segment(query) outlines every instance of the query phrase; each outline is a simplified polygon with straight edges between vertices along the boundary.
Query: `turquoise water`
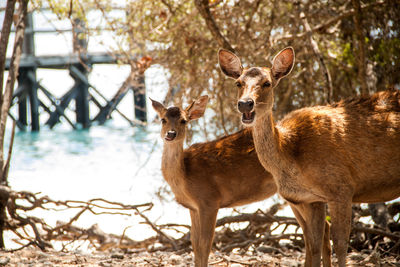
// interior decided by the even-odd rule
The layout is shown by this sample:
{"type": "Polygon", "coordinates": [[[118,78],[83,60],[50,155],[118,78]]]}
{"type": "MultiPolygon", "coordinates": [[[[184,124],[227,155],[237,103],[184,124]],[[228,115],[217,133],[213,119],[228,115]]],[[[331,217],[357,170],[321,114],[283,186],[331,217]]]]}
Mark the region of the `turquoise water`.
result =
{"type": "Polygon", "coordinates": [[[52,197],[72,198],[76,195],[91,198],[99,194],[110,197],[115,195],[115,191],[110,189],[129,191],[133,194],[137,193],[135,183],[149,175],[157,177],[161,175],[153,168],[142,168],[139,172],[138,167],[144,164],[148,157],[154,157],[152,163],[159,162],[159,155],[156,134],[148,133],[145,128],[119,128],[110,124],[106,126],[96,126],[88,130],[49,130],[45,129],[38,133],[20,132],[16,134],[10,174],[10,183],[18,190],[28,189],[34,191],[40,191],[47,186],[52,186],[52,190],[48,194],[52,197]],[[64,183],[72,185],[74,190],[66,190],[64,183]],[[153,154],[149,153],[154,146],[156,150],[153,154]],[[90,186],[98,190],[87,190],[90,186]]]}

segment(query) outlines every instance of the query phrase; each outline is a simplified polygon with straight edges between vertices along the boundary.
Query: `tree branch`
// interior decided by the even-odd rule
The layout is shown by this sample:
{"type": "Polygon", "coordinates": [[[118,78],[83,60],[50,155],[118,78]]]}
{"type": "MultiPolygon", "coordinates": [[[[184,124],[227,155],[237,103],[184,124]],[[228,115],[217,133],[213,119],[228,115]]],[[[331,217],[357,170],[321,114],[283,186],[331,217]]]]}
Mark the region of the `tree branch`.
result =
{"type": "MultiPolygon", "coordinates": [[[[311,29],[312,32],[316,32],[321,31],[327,28],[344,19],[354,15],[356,14],[356,10],[352,9],[348,11],[345,11],[341,14],[337,16],[327,20],[325,20],[325,22],[319,24],[311,29]]],[[[307,32],[301,32],[303,33],[295,34],[296,35],[291,34],[280,36],[275,37],[277,38],[273,38],[273,43],[275,43],[281,41],[286,41],[293,40],[299,38],[303,38],[307,36],[307,32]]],[[[386,3],[384,2],[386,1],[379,1],[370,4],[366,4],[361,6],[361,10],[365,11],[374,7],[380,6],[386,3]]]]}
{"type": "Polygon", "coordinates": [[[400,235],[399,235],[381,230],[372,228],[365,227],[359,226],[353,226],[352,229],[352,231],[358,232],[362,232],[367,233],[378,235],[385,237],[387,237],[393,240],[400,240],[400,235]]]}
{"type": "Polygon", "coordinates": [[[227,40],[221,33],[210,11],[208,0],[194,0],[195,5],[201,15],[205,21],[208,28],[218,43],[220,47],[224,48],[233,52],[235,51],[231,45],[227,40]]]}
{"type": "Polygon", "coordinates": [[[365,39],[362,28],[362,19],[360,1],[358,0],[352,0],[353,8],[354,6],[355,13],[353,17],[354,22],[358,41],[358,45],[357,49],[354,50],[358,51],[358,54],[354,57],[356,57],[358,65],[358,79],[360,83],[361,87],[361,94],[365,94],[369,93],[368,84],[367,86],[366,77],[366,73],[365,50],[365,39]]]}
{"type": "Polygon", "coordinates": [[[332,81],[330,73],[326,65],[325,64],[324,59],[320,51],[317,43],[312,36],[312,31],[304,12],[300,12],[300,18],[302,21],[306,31],[306,33],[309,39],[309,41],[315,55],[319,61],[320,62],[320,66],[324,74],[324,75],[326,82],[326,101],[327,103],[331,103],[332,99],[331,100],[332,96],[333,88],[332,81]]]}

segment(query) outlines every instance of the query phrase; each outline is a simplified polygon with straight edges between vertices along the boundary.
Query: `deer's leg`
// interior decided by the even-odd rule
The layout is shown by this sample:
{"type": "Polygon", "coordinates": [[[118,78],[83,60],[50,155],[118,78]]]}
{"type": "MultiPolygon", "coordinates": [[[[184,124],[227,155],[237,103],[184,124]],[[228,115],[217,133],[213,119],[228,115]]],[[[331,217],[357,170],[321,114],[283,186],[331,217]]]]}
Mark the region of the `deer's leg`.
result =
{"type": "MultiPolygon", "coordinates": [[[[325,241],[324,237],[325,225],[325,203],[319,202],[313,203],[290,204],[295,207],[296,213],[295,211],[296,218],[302,218],[299,221],[300,226],[302,227],[305,239],[306,251],[306,259],[305,266],[319,267],[321,264],[321,259],[322,245],[323,241],[325,241]]],[[[324,243],[324,247],[326,246],[324,243]]]]}
{"type": "Polygon", "coordinates": [[[214,233],[216,220],[218,209],[209,207],[205,208],[201,208],[198,210],[190,210],[191,218],[192,222],[191,235],[192,246],[194,251],[195,257],[195,267],[208,267],[208,259],[212,244],[214,233]]]}
{"type": "Polygon", "coordinates": [[[342,202],[332,202],[328,203],[330,211],[332,224],[331,229],[334,248],[338,259],[338,267],[345,267],[346,263],[346,258],[348,246],[348,242],[351,228],[352,205],[352,201],[346,201],[342,202]]]}
{"type": "Polygon", "coordinates": [[[193,252],[194,252],[194,258],[195,266],[200,266],[200,258],[199,249],[200,245],[199,242],[200,228],[199,215],[197,210],[190,210],[191,222],[191,230],[190,234],[193,252]]]}
{"type": "Polygon", "coordinates": [[[311,256],[310,246],[308,242],[308,238],[305,230],[307,226],[306,227],[306,223],[305,219],[302,214],[304,211],[302,213],[301,206],[293,204],[290,204],[292,210],[296,218],[296,219],[303,231],[303,238],[305,245],[306,252],[305,267],[310,267],[311,265],[311,260],[310,256],[311,256]]]}
{"type": "Polygon", "coordinates": [[[332,265],[331,257],[332,253],[332,250],[330,240],[330,223],[325,220],[324,236],[323,239],[322,256],[323,266],[326,267],[331,267],[332,265]]]}

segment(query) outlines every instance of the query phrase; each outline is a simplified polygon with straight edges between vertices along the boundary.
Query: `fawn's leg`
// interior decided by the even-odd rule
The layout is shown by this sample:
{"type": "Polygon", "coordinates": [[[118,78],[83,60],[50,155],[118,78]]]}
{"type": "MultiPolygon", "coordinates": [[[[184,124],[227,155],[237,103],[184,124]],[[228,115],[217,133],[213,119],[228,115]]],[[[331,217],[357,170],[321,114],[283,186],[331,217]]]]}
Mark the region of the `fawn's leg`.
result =
{"type": "Polygon", "coordinates": [[[192,222],[191,235],[192,246],[194,251],[195,257],[195,267],[208,267],[208,259],[212,244],[214,233],[216,220],[218,209],[209,208],[200,208],[197,210],[191,210],[190,213],[192,222]]]}

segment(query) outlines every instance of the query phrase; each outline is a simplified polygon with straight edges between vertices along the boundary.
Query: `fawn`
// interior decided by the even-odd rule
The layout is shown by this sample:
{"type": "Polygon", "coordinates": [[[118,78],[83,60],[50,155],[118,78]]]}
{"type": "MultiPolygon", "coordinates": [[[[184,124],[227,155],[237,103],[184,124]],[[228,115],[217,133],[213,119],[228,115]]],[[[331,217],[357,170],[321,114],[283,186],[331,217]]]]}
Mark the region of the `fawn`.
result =
{"type": "MultiPolygon", "coordinates": [[[[189,209],[192,223],[191,234],[191,239],[195,257],[195,267],[202,267],[207,266],[209,253],[212,245],[217,213],[220,208],[230,207],[247,204],[265,199],[276,193],[276,186],[271,174],[262,167],[255,152],[251,129],[245,129],[238,132],[221,138],[214,141],[195,144],[184,150],[183,145],[188,122],[200,118],[204,113],[208,100],[208,96],[202,96],[197,101],[193,101],[186,109],[175,107],[166,108],[160,103],[151,99],[153,107],[161,119],[162,124],[161,135],[164,141],[162,160],[162,173],[172,190],[178,203],[189,209]]],[[[324,256],[330,264],[330,252],[329,233],[324,243],[324,256]]]]}
{"type": "Polygon", "coordinates": [[[279,52],[274,58],[271,68],[263,67],[243,68],[239,59],[235,54],[222,49],[218,52],[220,69],[228,76],[236,80],[236,84],[239,89],[238,100],[238,109],[242,114],[242,124],[252,127],[255,147],[261,164],[272,174],[277,186],[279,194],[290,203],[297,219],[303,230],[307,249],[305,266],[320,266],[321,249],[326,202],[330,210],[332,239],[338,260],[339,267],[345,267],[348,242],[351,226],[352,203],[368,203],[388,201],[400,196],[400,92],[396,90],[379,92],[371,96],[364,96],[346,100],[333,105],[303,108],[290,113],[277,124],[273,121],[272,110],[274,99],[273,90],[282,78],[290,73],[294,65],[294,49],[289,47],[279,52]]]}
{"type": "Polygon", "coordinates": [[[177,202],[189,209],[192,223],[191,232],[191,239],[195,257],[195,267],[202,267],[207,266],[209,254],[211,250],[218,208],[237,206],[265,199],[276,193],[276,187],[271,175],[262,167],[257,158],[250,129],[246,129],[214,141],[203,143],[195,144],[184,150],[183,146],[188,122],[200,118],[204,113],[208,100],[208,96],[203,96],[184,109],[173,107],[166,108],[159,102],[152,100],[152,104],[162,121],[161,136],[164,140],[162,159],[162,173],[174,193],[177,202]]]}

